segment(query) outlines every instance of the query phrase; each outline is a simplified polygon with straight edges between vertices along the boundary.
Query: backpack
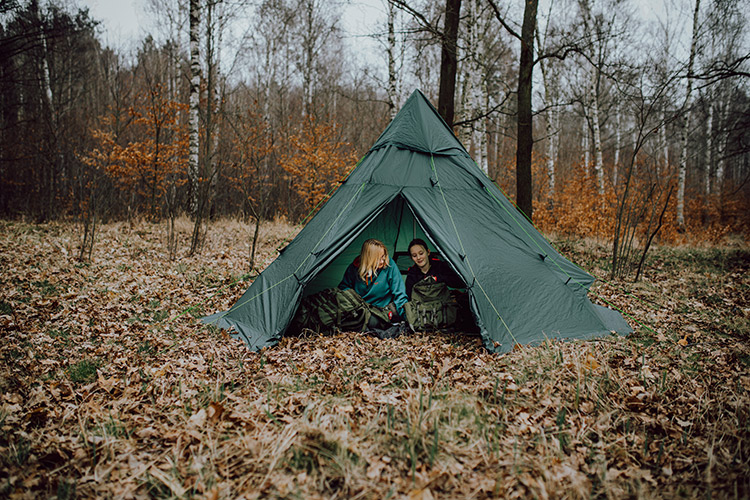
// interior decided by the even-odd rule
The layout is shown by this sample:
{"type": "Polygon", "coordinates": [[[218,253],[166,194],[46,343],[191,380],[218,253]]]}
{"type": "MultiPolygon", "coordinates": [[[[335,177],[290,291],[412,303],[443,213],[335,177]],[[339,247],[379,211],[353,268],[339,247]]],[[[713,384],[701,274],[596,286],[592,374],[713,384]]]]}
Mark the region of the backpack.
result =
{"type": "Polygon", "coordinates": [[[289,327],[290,333],[298,333],[305,329],[314,331],[318,333],[335,330],[350,331],[361,331],[367,326],[370,319],[374,316],[387,322],[388,318],[387,312],[366,302],[352,289],[343,290],[336,288],[329,288],[303,298],[297,311],[289,327]]]}
{"type": "Polygon", "coordinates": [[[445,283],[438,283],[430,279],[423,279],[415,284],[412,290],[411,300],[405,304],[406,319],[414,330],[442,329],[454,326],[457,321],[459,306],[445,283]]]}

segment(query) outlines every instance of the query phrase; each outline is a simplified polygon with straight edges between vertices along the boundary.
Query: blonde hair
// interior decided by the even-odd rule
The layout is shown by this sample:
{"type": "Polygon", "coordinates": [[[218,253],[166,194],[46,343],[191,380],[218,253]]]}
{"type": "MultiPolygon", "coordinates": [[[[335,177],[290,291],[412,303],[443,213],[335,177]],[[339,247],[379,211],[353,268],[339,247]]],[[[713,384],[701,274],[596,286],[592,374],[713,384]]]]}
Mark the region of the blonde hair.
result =
{"type": "Polygon", "coordinates": [[[385,253],[386,267],[389,266],[388,250],[382,242],[376,239],[368,239],[363,243],[360,255],[360,262],[358,270],[361,279],[368,284],[378,270],[381,254],[381,250],[385,253]]]}

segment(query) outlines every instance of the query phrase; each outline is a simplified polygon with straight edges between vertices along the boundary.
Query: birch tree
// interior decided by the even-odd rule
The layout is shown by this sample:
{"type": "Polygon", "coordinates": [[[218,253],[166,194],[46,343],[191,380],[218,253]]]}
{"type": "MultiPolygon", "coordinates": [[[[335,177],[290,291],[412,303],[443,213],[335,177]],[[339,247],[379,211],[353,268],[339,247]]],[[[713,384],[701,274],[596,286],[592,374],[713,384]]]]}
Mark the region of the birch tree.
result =
{"type": "Polygon", "coordinates": [[[685,189],[687,169],[688,147],[688,141],[690,128],[691,112],[691,99],[693,80],[693,73],[699,29],[699,22],[700,0],[695,0],[695,4],[693,16],[693,25],[690,49],[686,75],[687,79],[686,89],[684,103],[682,107],[682,119],[680,149],[680,156],[678,168],[677,208],[676,217],[677,223],[683,230],[685,226],[684,206],[685,204],[685,189]]]}
{"type": "Polygon", "coordinates": [[[486,35],[485,22],[481,7],[481,0],[469,0],[465,3],[464,30],[465,46],[463,50],[461,74],[462,78],[461,103],[459,112],[462,141],[469,149],[478,166],[487,174],[488,170],[488,151],[486,119],[488,104],[486,65],[483,57],[488,53],[485,49],[484,39],[486,35]]]}
{"type": "Polygon", "coordinates": [[[200,0],[190,0],[189,21],[190,76],[188,132],[189,136],[188,169],[191,196],[190,201],[190,210],[196,220],[198,215],[199,165],[199,143],[200,137],[199,122],[201,71],[199,42],[200,38],[200,0]]]}
{"type": "Polygon", "coordinates": [[[620,63],[616,60],[617,52],[613,46],[627,42],[620,34],[625,32],[625,25],[627,25],[627,3],[623,0],[613,0],[599,4],[595,11],[590,0],[578,0],[584,35],[589,41],[585,46],[584,51],[585,57],[584,70],[587,75],[587,97],[585,101],[588,105],[588,110],[586,114],[590,120],[590,127],[594,158],[593,166],[599,194],[603,194],[605,189],[604,174],[602,127],[602,120],[601,111],[604,97],[603,91],[606,75],[614,76],[620,63]]]}
{"type": "MultiPolygon", "coordinates": [[[[547,111],[545,126],[545,132],[547,144],[546,166],[549,198],[550,203],[554,201],[555,189],[555,167],[559,137],[560,104],[559,99],[560,92],[558,79],[560,74],[553,75],[554,67],[554,59],[541,59],[539,63],[544,93],[544,104],[547,111]]],[[[544,29],[539,29],[536,33],[538,50],[543,51],[547,44],[550,31],[550,24],[552,17],[552,7],[555,2],[550,2],[544,29]]]]}
{"type": "Polygon", "coordinates": [[[295,61],[296,66],[302,77],[303,117],[313,116],[315,89],[317,84],[318,66],[323,60],[326,53],[334,45],[339,29],[340,15],[327,4],[321,0],[300,0],[297,9],[297,17],[296,30],[294,37],[299,45],[299,54],[295,61]]]}
{"type": "Polygon", "coordinates": [[[387,43],[386,47],[388,74],[387,91],[389,114],[391,121],[396,116],[398,109],[397,103],[400,101],[398,95],[396,67],[396,34],[395,29],[397,9],[394,4],[390,2],[386,2],[387,14],[387,43]]]}

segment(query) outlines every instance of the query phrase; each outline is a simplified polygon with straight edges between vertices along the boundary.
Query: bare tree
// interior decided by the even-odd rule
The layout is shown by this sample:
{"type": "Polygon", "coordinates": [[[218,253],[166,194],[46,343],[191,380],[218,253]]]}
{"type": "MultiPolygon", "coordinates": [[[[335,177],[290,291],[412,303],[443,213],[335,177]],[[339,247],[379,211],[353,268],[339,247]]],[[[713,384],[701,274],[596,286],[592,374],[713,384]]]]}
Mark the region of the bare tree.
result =
{"type": "Polygon", "coordinates": [[[692,32],[690,53],[687,68],[687,83],[684,103],[682,107],[682,119],[680,149],[680,156],[678,168],[677,215],[676,216],[678,225],[684,229],[685,225],[684,207],[685,203],[685,189],[687,169],[688,149],[688,142],[690,126],[691,112],[691,99],[693,80],[693,74],[699,30],[699,22],[700,0],[695,0],[695,5],[693,17],[693,28],[692,32]]]}

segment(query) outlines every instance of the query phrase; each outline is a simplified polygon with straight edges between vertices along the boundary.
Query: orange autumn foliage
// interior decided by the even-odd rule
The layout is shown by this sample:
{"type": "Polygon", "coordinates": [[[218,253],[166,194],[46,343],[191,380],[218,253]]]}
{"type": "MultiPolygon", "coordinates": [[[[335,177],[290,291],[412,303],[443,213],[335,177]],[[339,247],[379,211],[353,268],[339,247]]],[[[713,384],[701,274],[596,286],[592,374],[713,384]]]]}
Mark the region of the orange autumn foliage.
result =
{"type": "Polygon", "coordinates": [[[314,210],[325,198],[336,182],[342,181],[348,170],[355,164],[357,157],[350,144],[341,140],[339,126],[334,123],[318,123],[311,117],[305,120],[300,129],[289,137],[289,145],[288,152],[281,158],[281,165],[288,174],[294,189],[303,201],[308,210],[314,210]]]}
{"type": "Polygon", "coordinates": [[[234,129],[234,136],[232,142],[232,160],[224,174],[232,188],[243,194],[243,201],[256,219],[263,216],[263,210],[273,188],[273,171],[272,158],[278,147],[274,140],[272,127],[258,112],[248,108],[241,116],[234,129]]]}
{"type": "MultiPolygon", "coordinates": [[[[534,222],[545,232],[555,232],[569,236],[591,236],[611,238],[616,204],[616,199],[611,185],[607,185],[603,194],[599,194],[595,176],[579,165],[575,166],[563,182],[557,182],[554,197],[549,194],[546,182],[539,182],[539,195],[534,214],[534,222]]],[[[546,179],[546,175],[539,163],[534,164],[539,167],[539,171],[534,173],[537,179],[546,179]]]]}
{"type": "Polygon", "coordinates": [[[183,104],[167,99],[158,86],[139,99],[128,111],[131,121],[129,126],[132,136],[138,138],[124,145],[120,144],[109,126],[112,118],[104,117],[100,128],[92,131],[92,135],[100,145],[84,157],[84,162],[97,168],[102,168],[124,188],[140,197],[145,209],[152,217],[156,216],[160,199],[166,192],[168,185],[182,175],[185,169],[188,146],[188,136],[186,126],[180,121],[180,115],[188,108],[183,104]]]}

